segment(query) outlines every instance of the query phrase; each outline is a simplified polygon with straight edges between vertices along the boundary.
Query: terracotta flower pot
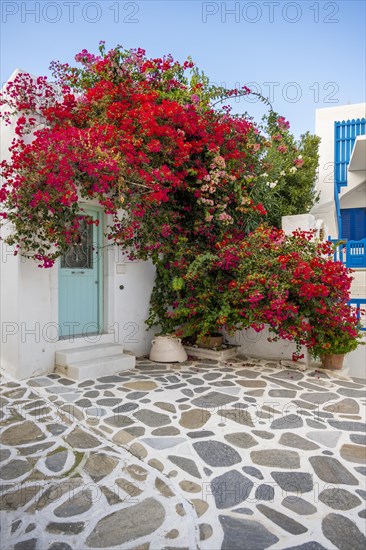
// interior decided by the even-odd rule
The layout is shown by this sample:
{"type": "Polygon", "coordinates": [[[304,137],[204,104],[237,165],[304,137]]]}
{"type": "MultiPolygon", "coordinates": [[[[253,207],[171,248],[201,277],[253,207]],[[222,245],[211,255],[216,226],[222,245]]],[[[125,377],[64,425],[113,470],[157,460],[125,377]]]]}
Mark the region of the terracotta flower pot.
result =
{"type": "Polygon", "coordinates": [[[338,370],[342,369],[343,365],[344,358],[344,354],[325,354],[321,357],[322,367],[324,368],[336,370],[338,370]]]}
{"type": "Polygon", "coordinates": [[[216,335],[214,336],[208,336],[201,338],[197,341],[197,345],[202,348],[209,349],[220,349],[223,342],[223,337],[220,335],[216,335]]]}

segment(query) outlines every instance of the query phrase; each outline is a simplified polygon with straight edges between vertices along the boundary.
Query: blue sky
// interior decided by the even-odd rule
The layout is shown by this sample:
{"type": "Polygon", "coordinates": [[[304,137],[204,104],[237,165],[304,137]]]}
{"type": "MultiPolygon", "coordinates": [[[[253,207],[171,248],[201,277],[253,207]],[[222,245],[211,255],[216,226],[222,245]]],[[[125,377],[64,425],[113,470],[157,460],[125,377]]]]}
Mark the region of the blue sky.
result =
{"type": "MultiPolygon", "coordinates": [[[[315,109],[365,101],[365,3],[361,1],[314,1],[260,0],[256,1],[146,0],[127,1],[117,0],[45,0],[31,2],[3,0],[1,4],[1,83],[5,82],[17,66],[36,75],[47,75],[50,61],[57,59],[72,63],[75,54],[85,48],[96,53],[99,40],[105,40],[107,48],[120,44],[126,47],[142,47],[153,57],[169,53],[182,62],[189,54],[213,82],[231,87],[247,85],[269,96],[275,109],[290,121],[293,132],[297,135],[306,131],[314,131],[315,109]]],[[[239,103],[232,102],[235,112],[247,111],[257,119],[265,112],[265,107],[241,98],[239,103]]]]}

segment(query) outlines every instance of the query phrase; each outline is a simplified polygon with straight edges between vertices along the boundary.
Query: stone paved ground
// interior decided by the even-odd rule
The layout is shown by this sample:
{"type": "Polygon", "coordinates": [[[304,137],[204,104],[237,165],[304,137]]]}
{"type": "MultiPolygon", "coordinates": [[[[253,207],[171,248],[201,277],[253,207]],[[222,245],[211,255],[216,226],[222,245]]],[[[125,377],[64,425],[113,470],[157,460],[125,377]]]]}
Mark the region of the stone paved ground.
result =
{"type": "Polygon", "coordinates": [[[142,550],[182,549],[223,550],[297,549],[308,550],[365,550],[366,466],[365,381],[326,371],[308,370],[304,372],[275,363],[241,358],[218,364],[214,361],[187,362],[181,365],[163,365],[140,359],[134,371],[78,383],[56,374],[34,378],[23,384],[5,379],[1,392],[3,425],[0,473],[3,487],[1,544],[5,550],[59,550],[99,548],[114,548],[142,550]]]}

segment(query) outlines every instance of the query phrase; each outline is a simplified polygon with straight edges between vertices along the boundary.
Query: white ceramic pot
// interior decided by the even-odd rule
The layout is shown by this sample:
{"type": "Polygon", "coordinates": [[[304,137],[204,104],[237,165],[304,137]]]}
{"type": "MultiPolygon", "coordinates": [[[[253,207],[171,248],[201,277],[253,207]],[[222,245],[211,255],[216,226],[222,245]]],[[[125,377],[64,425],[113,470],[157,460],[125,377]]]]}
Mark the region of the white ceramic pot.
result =
{"type": "Polygon", "coordinates": [[[152,345],[149,358],[153,361],[158,362],[183,362],[187,360],[187,354],[181,342],[181,338],[177,338],[168,336],[159,336],[152,340],[152,345]]]}

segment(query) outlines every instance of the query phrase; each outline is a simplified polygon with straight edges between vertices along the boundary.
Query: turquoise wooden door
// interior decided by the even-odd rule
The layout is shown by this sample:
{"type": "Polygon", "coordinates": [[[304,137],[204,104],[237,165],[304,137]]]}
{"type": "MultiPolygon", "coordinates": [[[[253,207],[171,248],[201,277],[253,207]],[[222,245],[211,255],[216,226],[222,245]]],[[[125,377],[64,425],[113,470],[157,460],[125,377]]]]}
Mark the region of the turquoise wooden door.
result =
{"type": "MultiPolygon", "coordinates": [[[[59,300],[59,338],[71,338],[75,336],[84,336],[101,333],[102,326],[101,311],[102,272],[100,248],[101,242],[101,223],[97,227],[93,224],[87,224],[86,219],[82,219],[78,239],[61,258],[59,268],[59,290],[58,294],[59,300]]],[[[101,212],[97,209],[87,208],[85,213],[100,222],[101,212]]]]}

